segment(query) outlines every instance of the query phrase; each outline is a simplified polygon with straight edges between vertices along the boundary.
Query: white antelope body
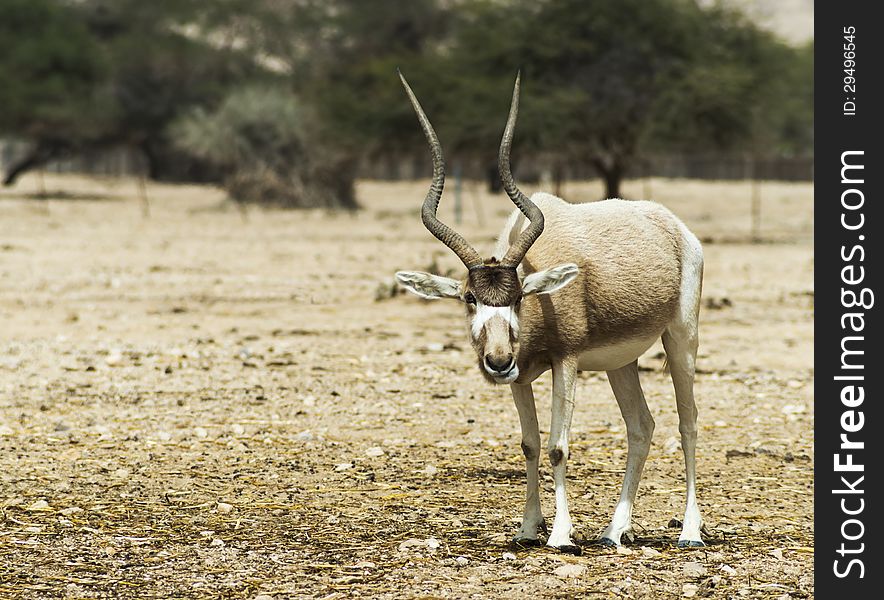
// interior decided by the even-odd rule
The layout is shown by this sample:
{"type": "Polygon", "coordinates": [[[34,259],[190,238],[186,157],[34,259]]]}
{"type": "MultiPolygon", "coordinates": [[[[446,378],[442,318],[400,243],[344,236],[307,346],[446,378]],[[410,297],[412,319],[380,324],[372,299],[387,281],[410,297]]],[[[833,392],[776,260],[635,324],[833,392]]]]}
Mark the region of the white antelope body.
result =
{"type": "Polygon", "coordinates": [[[627,427],[628,453],[622,491],[611,521],[599,540],[616,546],[631,528],[632,508],[655,426],[640,385],[637,360],[656,340],[662,338],[674,386],[686,469],[687,499],[679,546],[702,546],[702,523],[695,492],[696,409],[693,392],[703,260],[700,242],[669,209],[653,202],[613,200],[573,205],[549,194],[535,193],[529,200],[516,186],[510,173],[509,154],[518,108],[519,81],[517,77],[511,109],[500,150],[499,167],[505,190],[518,208],[504,226],[492,259],[485,260],[458,234],[440,222],[435,215],[444,182],[444,166],[440,144],[419,103],[403,78],[403,82],[430,144],[434,161],[434,178],[422,210],[424,225],[459,256],[469,270],[462,281],[419,272],[397,272],[398,283],[424,298],[454,298],[465,302],[471,342],[478,356],[481,373],[491,382],[510,384],[520,420],[528,483],[527,498],[522,524],[515,541],[526,545],[539,543],[539,533],[546,530],[540,503],[539,473],[540,437],[531,381],[551,369],[554,387],[548,452],[554,473],[556,513],[546,544],[565,551],[580,552],[571,539],[572,527],[565,486],[568,442],[578,370],[605,370],[627,427]]]}

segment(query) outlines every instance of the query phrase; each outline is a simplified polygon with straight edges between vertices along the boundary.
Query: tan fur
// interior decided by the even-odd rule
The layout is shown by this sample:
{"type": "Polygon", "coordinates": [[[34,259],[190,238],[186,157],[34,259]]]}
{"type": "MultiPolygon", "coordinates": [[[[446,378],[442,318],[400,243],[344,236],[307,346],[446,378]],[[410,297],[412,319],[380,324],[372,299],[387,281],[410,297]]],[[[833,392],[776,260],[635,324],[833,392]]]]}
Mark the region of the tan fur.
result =
{"type": "MultiPolygon", "coordinates": [[[[575,281],[553,294],[526,296],[521,305],[518,363],[521,374],[519,381],[529,381],[531,375],[546,369],[553,358],[573,355],[624,340],[660,335],[674,316],[679,300],[681,280],[682,232],[680,221],[666,208],[654,202],[611,200],[582,204],[570,204],[552,195],[537,192],[531,198],[544,214],[546,225],[543,233],[528,252],[521,266],[524,275],[571,261],[579,266],[579,273],[575,281]]],[[[501,233],[495,255],[516,236],[526,222],[516,210],[501,233]]]]}

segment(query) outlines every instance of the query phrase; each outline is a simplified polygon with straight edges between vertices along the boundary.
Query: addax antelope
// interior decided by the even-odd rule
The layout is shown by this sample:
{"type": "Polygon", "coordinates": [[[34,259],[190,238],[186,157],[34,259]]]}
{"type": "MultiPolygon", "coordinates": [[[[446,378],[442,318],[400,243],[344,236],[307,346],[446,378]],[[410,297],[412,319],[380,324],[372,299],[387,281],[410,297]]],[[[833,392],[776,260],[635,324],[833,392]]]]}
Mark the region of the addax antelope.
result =
{"type": "Polygon", "coordinates": [[[510,385],[521,424],[522,446],[527,468],[527,498],[521,527],[514,541],[527,545],[539,543],[538,535],[547,530],[541,509],[538,467],[541,443],[531,382],[550,369],[553,383],[550,435],[547,449],[554,475],[556,514],[546,544],[564,551],[579,552],[572,539],[572,526],[566,491],[566,465],[569,455],[569,436],[578,370],[605,370],[627,427],[628,451],[622,490],[611,520],[599,541],[616,546],[631,528],[632,509],[655,424],[640,386],[637,359],[661,336],[674,386],[686,475],[686,507],[678,546],[702,546],[701,531],[703,524],[696,498],[695,461],[697,418],[693,387],[698,340],[698,319],[704,259],[699,241],[673,213],[657,203],[614,199],[574,205],[546,193],[536,193],[529,199],[515,184],[510,167],[510,151],[518,110],[520,78],[516,79],[511,105],[499,152],[499,170],[505,191],[517,207],[504,225],[491,259],[484,260],[467,241],[435,216],[444,185],[444,154],[433,128],[406,80],[399,74],[428,141],[433,159],[433,179],[422,209],[422,220],[427,229],[459,257],[468,270],[462,281],[421,272],[403,271],[395,274],[400,285],[423,298],[453,298],[465,303],[470,341],[477,354],[480,373],[491,382],[510,385]]]}

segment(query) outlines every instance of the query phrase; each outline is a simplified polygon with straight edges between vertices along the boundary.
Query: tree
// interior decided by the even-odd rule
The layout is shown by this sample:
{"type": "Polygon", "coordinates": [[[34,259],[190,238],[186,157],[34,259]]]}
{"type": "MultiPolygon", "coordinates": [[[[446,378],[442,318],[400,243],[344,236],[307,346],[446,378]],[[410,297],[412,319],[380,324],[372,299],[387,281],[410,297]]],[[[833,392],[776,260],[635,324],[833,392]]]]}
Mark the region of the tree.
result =
{"type": "MultiPolygon", "coordinates": [[[[516,144],[532,146],[532,153],[547,157],[555,164],[592,164],[604,180],[606,197],[619,197],[621,180],[642,150],[688,148],[695,150],[740,148],[765,131],[778,139],[786,127],[788,111],[776,103],[782,96],[782,73],[792,70],[793,51],[737,14],[716,6],[705,9],[687,0],[629,0],[586,2],[582,0],[515,0],[509,3],[474,1],[455,23],[451,53],[441,71],[439,89],[448,90],[446,112],[459,114],[459,120],[446,131],[456,148],[496,146],[505,116],[508,91],[517,68],[523,71],[523,98],[516,144]]],[[[793,121],[789,128],[802,127],[793,121]]]]}
{"type": "Polygon", "coordinates": [[[0,104],[0,133],[33,142],[26,157],[12,165],[3,182],[8,185],[22,172],[73,151],[84,144],[99,140],[108,134],[114,111],[102,89],[109,68],[99,46],[90,35],[86,25],[75,11],[50,0],[6,0],[0,25],[0,104]]]}
{"type": "Polygon", "coordinates": [[[0,26],[0,49],[5,57],[0,69],[0,99],[11,108],[0,117],[0,132],[31,141],[30,151],[9,168],[4,182],[11,185],[19,174],[65,155],[124,144],[142,151],[152,178],[195,176],[182,170],[182,165],[192,165],[193,161],[175,153],[167,136],[167,127],[179,115],[197,105],[213,106],[222,100],[230,87],[245,80],[258,80],[266,74],[250,57],[227,44],[214,45],[190,35],[187,25],[196,20],[201,4],[194,0],[143,2],[132,0],[83,0],[76,3],[48,0],[8,0],[0,26]]]}
{"type": "Polygon", "coordinates": [[[213,113],[197,108],[179,121],[172,129],[173,136],[179,146],[193,155],[213,163],[227,173],[224,184],[233,200],[290,207],[357,208],[353,191],[352,160],[324,144],[323,131],[311,109],[300,104],[295,96],[278,87],[250,87],[233,92],[213,113]]]}

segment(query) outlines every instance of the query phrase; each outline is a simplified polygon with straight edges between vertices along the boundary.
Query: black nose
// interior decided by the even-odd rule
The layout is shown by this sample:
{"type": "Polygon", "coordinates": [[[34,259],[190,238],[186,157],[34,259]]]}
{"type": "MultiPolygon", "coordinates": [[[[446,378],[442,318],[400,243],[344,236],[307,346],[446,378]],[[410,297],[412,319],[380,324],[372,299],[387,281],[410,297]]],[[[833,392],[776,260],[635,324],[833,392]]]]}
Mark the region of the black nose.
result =
{"type": "Polygon", "coordinates": [[[485,354],[485,361],[489,368],[497,372],[503,373],[509,371],[513,363],[513,356],[511,355],[495,356],[491,354],[485,354]]]}

